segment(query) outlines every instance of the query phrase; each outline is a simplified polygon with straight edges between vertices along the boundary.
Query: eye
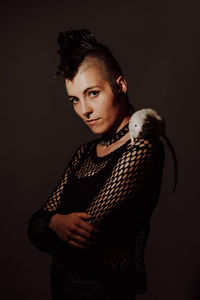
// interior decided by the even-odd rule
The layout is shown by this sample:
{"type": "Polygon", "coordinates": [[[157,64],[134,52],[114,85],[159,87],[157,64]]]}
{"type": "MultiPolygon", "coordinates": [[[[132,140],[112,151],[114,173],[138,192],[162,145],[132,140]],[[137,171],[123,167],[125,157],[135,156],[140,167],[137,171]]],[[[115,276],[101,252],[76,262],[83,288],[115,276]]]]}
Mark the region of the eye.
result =
{"type": "Polygon", "coordinates": [[[94,90],[93,91],[89,91],[89,96],[90,94],[93,98],[94,97],[98,95],[100,91],[94,90]],[[94,95],[91,95],[92,94],[94,95]]]}
{"type": "Polygon", "coordinates": [[[76,104],[78,102],[74,102],[79,100],[74,98],[73,98],[69,100],[71,102],[69,103],[76,104]]]}

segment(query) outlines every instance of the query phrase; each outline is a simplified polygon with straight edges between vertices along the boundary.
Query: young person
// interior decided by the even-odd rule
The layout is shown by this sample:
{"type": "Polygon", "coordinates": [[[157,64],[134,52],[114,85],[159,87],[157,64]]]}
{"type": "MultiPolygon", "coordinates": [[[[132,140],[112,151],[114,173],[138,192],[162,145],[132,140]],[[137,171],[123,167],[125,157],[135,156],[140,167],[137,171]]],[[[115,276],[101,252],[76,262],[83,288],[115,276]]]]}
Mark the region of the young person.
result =
{"type": "Polygon", "coordinates": [[[87,300],[108,299],[136,299],[136,294],[143,293],[147,290],[147,279],[144,261],[144,252],[149,232],[151,216],[159,198],[164,162],[164,150],[162,142],[158,138],[146,139],[139,136],[132,146],[128,127],[128,123],[134,111],[134,107],[130,104],[127,89],[127,83],[116,60],[108,48],[97,41],[93,33],[86,29],[76,30],[71,29],[59,34],[58,41],[60,48],[58,52],[61,59],[56,76],[64,79],[68,100],[73,106],[75,112],[89,128],[94,133],[102,136],[82,144],[76,149],[54,191],[40,209],[33,214],[29,221],[28,232],[29,239],[39,250],[49,253],[52,257],[52,262],[50,266],[52,299],[83,299],[87,300]]]}

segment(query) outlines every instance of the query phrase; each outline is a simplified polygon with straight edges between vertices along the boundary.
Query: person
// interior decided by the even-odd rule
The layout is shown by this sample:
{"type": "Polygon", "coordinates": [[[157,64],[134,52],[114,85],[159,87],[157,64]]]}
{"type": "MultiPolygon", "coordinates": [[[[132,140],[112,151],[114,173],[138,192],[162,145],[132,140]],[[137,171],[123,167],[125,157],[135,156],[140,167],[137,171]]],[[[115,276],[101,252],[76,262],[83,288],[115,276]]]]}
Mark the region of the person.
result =
{"type": "MultiPolygon", "coordinates": [[[[132,146],[128,126],[130,118],[134,111],[134,107],[129,100],[126,80],[117,61],[107,46],[97,41],[95,35],[87,29],[71,29],[65,32],[60,32],[58,37],[60,61],[56,77],[64,79],[68,100],[73,106],[75,112],[97,137],[88,142],[82,143],[74,152],[53,192],[40,208],[30,217],[27,232],[31,243],[40,250],[51,255],[50,276],[52,299],[77,299],[93,300],[102,299],[136,299],[136,294],[147,292],[147,277],[144,260],[144,252],[150,230],[151,217],[159,198],[165,157],[163,143],[157,138],[138,137],[132,146]]],[[[69,137],[73,130],[68,128],[69,137]]]]}

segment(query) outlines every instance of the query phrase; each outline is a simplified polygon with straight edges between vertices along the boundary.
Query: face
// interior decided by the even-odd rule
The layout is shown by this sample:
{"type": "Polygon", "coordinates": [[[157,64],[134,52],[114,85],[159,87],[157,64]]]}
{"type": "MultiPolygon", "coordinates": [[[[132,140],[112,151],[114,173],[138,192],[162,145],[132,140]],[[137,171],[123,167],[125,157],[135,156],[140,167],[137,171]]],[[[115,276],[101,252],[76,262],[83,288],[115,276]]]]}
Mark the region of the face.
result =
{"type": "Polygon", "coordinates": [[[65,84],[68,96],[68,99],[72,104],[77,115],[82,119],[84,123],[88,125],[91,130],[96,134],[102,134],[111,132],[117,120],[119,120],[121,106],[119,100],[115,96],[112,91],[111,87],[108,82],[103,79],[100,73],[97,68],[94,66],[90,67],[84,71],[78,71],[78,72],[72,81],[67,79],[65,80],[65,84]]]}

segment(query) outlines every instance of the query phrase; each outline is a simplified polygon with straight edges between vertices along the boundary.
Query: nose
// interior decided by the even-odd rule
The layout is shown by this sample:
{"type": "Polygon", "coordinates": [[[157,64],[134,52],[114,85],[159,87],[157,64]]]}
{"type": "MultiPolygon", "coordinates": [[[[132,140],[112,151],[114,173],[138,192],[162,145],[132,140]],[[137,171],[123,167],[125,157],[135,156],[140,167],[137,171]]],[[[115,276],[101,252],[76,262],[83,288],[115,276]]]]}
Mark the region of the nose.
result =
{"type": "Polygon", "coordinates": [[[93,111],[92,106],[91,108],[91,104],[90,106],[87,101],[82,101],[81,106],[81,112],[84,117],[88,117],[93,111]]]}

